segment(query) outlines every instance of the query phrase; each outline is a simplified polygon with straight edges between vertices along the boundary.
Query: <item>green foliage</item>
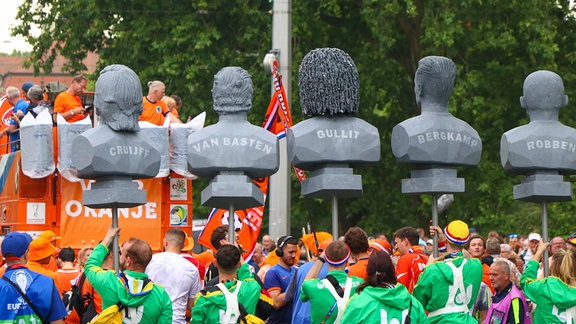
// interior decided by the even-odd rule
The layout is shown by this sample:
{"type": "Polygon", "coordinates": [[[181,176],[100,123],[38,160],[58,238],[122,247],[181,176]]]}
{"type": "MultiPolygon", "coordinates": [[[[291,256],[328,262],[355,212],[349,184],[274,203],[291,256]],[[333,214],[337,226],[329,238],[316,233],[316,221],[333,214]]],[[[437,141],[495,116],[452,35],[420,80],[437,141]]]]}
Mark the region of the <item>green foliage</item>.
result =
{"type": "MultiPolygon", "coordinates": [[[[430,195],[416,196],[403,195],[400,191],[401,179],[409,177],[410,166],[396,164],[390,148],[391,129],[398,123],[420,113],[414,99],[413,78],[419,59],[429,54],[450,57],[459,69],[449,110],[455,116],[466,121],[480,133],[483,141],[482,160],[476,168],[459,168],[459,176],[466,179],[466,193],[456,195],[454,203],[440,219],[441,226],[455,217],[467,220],[483,234],[495,228],[503,233],[541,230],[541,206],[512,200],[512,186],[522,178],[505,173],[500,164],[499,148],[501,133],[529,121],[519,103],[524,78],[533,71],[541,69],[553,70],[564,78],[567,95],[576,99],[576,74],[572,68],[576,62],[575,20],[567,2],[526,0],[499,1],[493,0],[430,1],[418,0],[309,0],[292,2],[293,90],[291,105],[295,121],[301,120],[297,91],[297,66],[308,51],[321,47],[338,47],[350,54],[359,69],[361,87],[360,116],[380,130],[382,159],[377,166],[355,171],[363,176],[364,195],[360,198],[339,200],[340,232],[354,225],[362,226],[370,233],[390,233],[400,227],[408,225],[426,227],[429,223],[432,199],[430,195]]],[[[88,50],[100,54],[100,67],[113,63],[125,64],[136,70],[144,85],[148,80],[159,79],[166,83],[168,94],[179,94],[185,101],[181,116],[208,112],[208,125],[217,119],[210,107],[213,75],[223,66],[238,65],[249,71],[253,78],[254,98],[250,121],[255,124],[261,124],[270,96],[270,77],[264,73],[261,61],[270,48],[272,2],[261,0],[168,1],[137,0],[118,1],[104,0],[25,0],[17,16],[24,22],[14,30],[35,46],[30,61],[37,70],[51,70],[54,53],[59,52],[70,59],[69,71],[83,70],[81,62],[88,50]],[[39,26],[44,32],[37,37],[29,33],[33,26],[39,26]]],[[[300,197],[300,185],[294,178],[292,182],[292,229],[295,234],[308,222],[312,222],[317,230],[330,230],[331,202],[300,197]]],[[[567,234],[573,231],[569,223],[575,207],[571,202],[548,205],[550,235],[567,234]]],[[[195,181],[195,217],[207,215],[207,209],[199,206],[199,191],[205,187],[206,180],[195,181]]],[[[574,126],[576,116],[569,106],[559,113],[562,123],[574,126]]]]}

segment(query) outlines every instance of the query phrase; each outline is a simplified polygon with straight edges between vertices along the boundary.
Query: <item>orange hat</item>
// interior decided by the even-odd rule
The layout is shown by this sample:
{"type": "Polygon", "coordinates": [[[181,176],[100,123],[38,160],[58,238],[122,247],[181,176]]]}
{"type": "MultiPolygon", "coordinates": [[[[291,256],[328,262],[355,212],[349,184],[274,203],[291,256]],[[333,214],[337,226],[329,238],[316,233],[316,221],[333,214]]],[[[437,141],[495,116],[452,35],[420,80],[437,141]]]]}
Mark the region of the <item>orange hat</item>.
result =
{"type": "Polygon", "coordinates": [[[379,238],[377,238],[370,243],[370,248],[375,249],[373,250],[383,251],[389,254],[390,254],[392,249],[390,244],[387,240],[379,238]]]}
{"type": "Polygon", "coordinates": [[[180,250],[183,251],[190,251],[193,249],[195,244],[194,241],[193,237],[186,237],[186,239],[184,243],[184,247],[180,250]]]}
{"type": "Polygon", "coordinates": [[[39,238],[42,238],[47,240],[50,242],[52,242],[61,239],[61,237],[57,236],[56,235],[53,231],[49,230],[45,231],[43,231],[39,236],[39,238]]]}
{"type": "Polygon", "coordinates": [[[327,246],[333,241],[331,238],[329,238],[320,243],[318,248],[319,250],[319,254],[326,250],[327,246]]]}
{"type": "Polygon", "coordinates": [[[41,260],[46,258],[52,255],[56,250],[54,246],[47,240],[40,237],[33,240],[32,241],[29,246],[29,260],[34,261],[41,260]]]}

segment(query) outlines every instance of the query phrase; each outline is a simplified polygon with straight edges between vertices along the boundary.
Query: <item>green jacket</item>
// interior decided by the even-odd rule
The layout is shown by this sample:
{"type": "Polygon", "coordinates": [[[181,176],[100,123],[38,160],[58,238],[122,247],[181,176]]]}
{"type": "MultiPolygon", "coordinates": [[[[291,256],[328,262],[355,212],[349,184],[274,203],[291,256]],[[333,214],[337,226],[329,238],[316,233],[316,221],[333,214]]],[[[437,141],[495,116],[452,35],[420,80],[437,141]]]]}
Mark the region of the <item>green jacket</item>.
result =
{"type": "Polygon", "coordinates": [[[413,296],[417,298],[425,309],[429,312],[427,323],[462,324],[472,324],[478,322],[468,313],[473,307],[480,288],[483,273],[482,266],[479,260],[475,259],[465,259],[461,253],[456,253],[454,257],[443,262],[438,262],[428,265],[420,275],[418,282],[413,291],[413,296]],[[458,269],[465,262],[462,272],[464,292],[454,285],[454,278],[453,271],[449,263],[458,269]],[[463,292],[467,299],[462,301],[463,292]]]}
{"type": "Polygon", "coordinates": [[[403,319],[409,314],[412,324],[426,323],[426,315],[421,304],[417,299],[410,295],[406,287],[399,283],[395,287],[390,288],[386,288],[367,286],[358,294],[351,298],[344,311],[341,323],[351,324],[362,323],[393,323],[393,318],[400,323],[404,323],[403,319]]]}
{"type": "MultiPolygon", "coordinates": [[[[191,323],[209,323],[219,324],[227,309],[226,298],[220,289],[215,286],[210,286],[201,291],[196,295],[193,309],[191,323]]],[[[247,278],[242,281],[237,297],[238,301],[242,304],[248,313],[266,319],[274,309],[272,299],[261,292],[261,286],[252,278],[247,278]]],[[[223,283],[232,294],[236,289],[237,280],[223,283]]]]}
{"type": "MultiPolygon", "coordinates": [[[[326,316],[335,303],[335,299],[328,289],[323,286],[322,279],[308,279],[304,281],[301,288],[300,298],[302,302],[310,301],[311,305],[311,310],[310,315],[311,323],[320,323],[326,316]]],[[[341,270],[332,270],[327,273],[327,275],[332,275],[338,282],[342,288],[344,288],[348,277],[345,271],[341,270]]],[[[364,280],[358,277],[352,276],[351,279],[352,279],[350,297],[356,294],[356,289],[364,280]]],[[[325,323],[334,323],[337,317],[338,311],[336,307],[325,323]]]]}
{"type": "Polygon", "coordinates": [[[110,270],[102,270],[101,265],[108,252],[107,248],[101,244],[98,244],[91,254],[85,265],[85,272],[88,280],[94,288],[102,297],[102,310],[119,302],[128,308],[124,312],[124,317],[140,323],[172,323],[172,304],[169,296],[163,287],[150,282],[144,284],[148,277],[145,273],[126,270],[122,273],[124,278],[117,276],[115,272],[110,270]]]}
{"type": "Polygon", "coordinates": [[[566,323],[566,312],[568,308],[576,306],[576,287],[569,286],[557,277],[550,276],[546,278],[536,279],[539,263],[531,259],[527,264],[520,280],[520,284],[527,298],[537,305],[534,311],[534,323],[566,323]]]}

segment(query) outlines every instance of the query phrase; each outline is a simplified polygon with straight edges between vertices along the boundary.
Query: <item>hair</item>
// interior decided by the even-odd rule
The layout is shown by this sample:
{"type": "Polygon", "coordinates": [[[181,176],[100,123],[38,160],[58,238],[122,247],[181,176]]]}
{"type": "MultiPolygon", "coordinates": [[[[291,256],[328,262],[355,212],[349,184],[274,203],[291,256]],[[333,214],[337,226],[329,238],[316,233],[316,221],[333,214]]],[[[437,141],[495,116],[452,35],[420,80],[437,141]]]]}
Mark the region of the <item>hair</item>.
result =
{"type": "Polygon", "coordinates": [[[359,106],[359,75],[354,62],[350,56],[342,50],[335,48],[320,48],[311,51],[303,58],[298,70],[298,81],[300,100],[303,115],[307,117],[324,116],[349,115],[353,115],[357,114],[359,106]]]}
{"type": "Polygon", "coordinates": [[[87,77],[83,75],[77,75],[72,79],[72,83],[77,82],[75,83],[80,83],[84,81],[88,81],[87,77]]]}
{"type": "Polygon", "coordinates": [[[165,89],[165,86],[163,82],[156,80],[154,81],[149,81],[147,84],[148,87],[150,91],[153,91],[155,89],[164,87],[165,89]]]}
{"type": "MultiPolygon", "coordinates": [[[[337,241],[333,241],[326,247],[326,251],[325,252],[326,258],[335,261],[340,261],[345,259],[349,255],[349,251],[350,251],[347,245],[343,242],[337,241]]],[[[344,262],[344,267],[346,263],[344,262]]]]}
{"type": "Polygon", "coordinates": [[[17,87],[9,86],[11,87],[7,87],[5,92],[7,97],[9,98],[13,98],[20,97],[20,91],[17,87]]]}
{"type": "Polygon", "coordinates": [[[85,246],[81,248],[78,253],[78,266],[81,270],[84,267],[85,263],[84,259],[86,254],[89,252],[87,251],[93,251],[95,247],[91,246],[85,246]]]}
{"type": "Polygon", "coordinates": [[[152,250],[149,244],[145,241],[141,239],[137,238],[131,238],[123,244],[127,245],[126,247],[126,258],[130,257],[135,265],[134,269],[135,268],[143,270],[146,268],[152,257],[152,250]]]}
{"type": "Polygon", "coordinates": [[[501,252],[500,244],[501,244],[500,240],[498,238],[494,237],[488,237],[485,244],[486,244],[486,249],[489,255],[497,254],[500,254],[501,252]]]}
{"type": "Polygon", "coordinates": [[[467,244],[465,245],[469,246],[470,242],[475,239],[481,239],[483,243],[484,248],[486,248],[486,240],[480,235],[476,233],[475,233],[471,235],[467,244]]]}
{"type": "Polygon", "coordinates": [[[186,233],[182,230],[178,228],[171,228],[173,229],[168,230],[165,235],[165,240],[171,245],[177,246],[181,249],[183,248],[185,243],[186,237],[186,233]]]}
{"type": "Polygon", "coordinates": [[[344,238],[344,242],[350,247],[351,253],[355,254],[362,253],[366,252],[369,248],[368,237],[366,233],[362,228],[358,227],[352,227],[345,233],[344,238]]]}
{"type": "Polygon", "coordinates": [[[162,101],[164,101],[170,110],[170,111],[176,108],[176,102],[173,98],[165,96],[162,99],[162,101]]]}
{"type": "Polygon", "coordinates": [[[367,277],[366,281],[357,288],[357,293],[360,293],[366,286],[379,287],[386,287],[390,285],[396,285],[397,279],[395,273],[394,265],[390,256],[386,252],[380,251],[373,251],[369,257],[367,267],[366,269],[367,277]]]}
{"type": "Polygon", "coordinates": [[[576,286],[576,251],[571,249],[560,249],[556,251],[552,257],[552,263],[550,267],[550,271],[551,275],[557,277],[565,283],[571,286],[576,286]]]}
{"type": "Polygon", "coordinates": [[[59,259],[65,262],[74,262],[75,258],[75,253],[73,249],[69,247],[64,247],[66,248],[62,248],[59,253],[58,256],[59,259]]]}
{"type": "Polygon", "coordinates": [[[423,85],[420,96],[429,98],[430,96],[437,101],[443,103],[447,103],[452,93],[456,74],[456,67],[452,60],[445,57],[434,56],[423,57],[419,62],[414,81],[416,85],[423,85]],[[433,83],[434,87],[427,87],[425,86],[433,83]],[[434,90],[428,92],[428,88],[433,88],[434,90]]]}
{"type": "Polygon", "coordinates": [[[210,237],[210,242],[213,247],[217,250],[221,247],[220,241],[224,239],[225,239],[228,234],[228,225],[222,225],[217,227],[213,230],[213,231],[210,237]]]}
{"type": "Polygon", "coordinates": [[[237,270],[237,266],[240,261],[241,257],[241,251],[235,246],[231,244],[226,244],[221,246],[218,250],[216,254],[216,258],[217,266],[220,271],[224,273],[232,273],[237,270]]]}
{"type": "Polygon", "coordinates": [[[394,237],[397,237],[401,239],[407,238],[410,243],[413,246],[418,245],[420,237],[417,230],[415,228],[411,227],[404,227],[394,232],[394,237]]]}
{"type": "Polygon", "coordinates": [[[251,109],[252,103],[253,88],[251,77],[247,71],[239,67],[225,67],[218,72],[214,77],[212,92],[213,100],[213,108],[218,114],[225,113],[248,111],[251,109]]]}
{"type": "Polygon", "coordinates": [[[170,98],[172,98],[175,102],[176,106],[182,105],[182,100],[180,96],[176,95],[171,95],[170,98]]]}
{"type": "Polygon", "coordinates": [[[287,246],[289,244],[298,245],[299,241],[297,238],[293,237],[291,237],[288,235],[286,235],[280,237],[277,242],[277,248],[280,248],[281,244],[282,246],[282,250],[284,250],[287,246]],[[283,246],[282,243],[282,242],[284,242],[283,246]],[[289,238],[287,240],[286,239],[286,238],[289,238]]]}
{"type": "Polygon", "coordinates": [[[139,78],[133,70],[123,65],[108,65],[100,73],[95,85],[96,91],[94,99],[94,104],[96,108],[96,113],[100,118],[102,125],[108,125],[113,131],[139,131],[138,120],[143,109],[142,98],[142,90],[139,78]]]}
{"type": "Polygon", "coordinates": [[[505,274],[508,274],[510,277],[511,271],[511,269],[509,264],[507,261],[500,259],[501,260],[494,261],[491,266],[493,266],[495,265],[499,267],[499,270],[505,274]]]}
{"type": "Polygon", "coordinates": [[[502,243],[504,244],[500,244],[500,248],[501,252],[512,252],[512,249],[510,245],[508,244],[502,243]]]}
{"type": "Polygon", "coordinates": [[[31,87],[30,88],[27,92],[27,97],[30,99],[39,100],[43,100],[44,98],[44,93],[41,87],[37,85],[35,85],[31,87]]]}

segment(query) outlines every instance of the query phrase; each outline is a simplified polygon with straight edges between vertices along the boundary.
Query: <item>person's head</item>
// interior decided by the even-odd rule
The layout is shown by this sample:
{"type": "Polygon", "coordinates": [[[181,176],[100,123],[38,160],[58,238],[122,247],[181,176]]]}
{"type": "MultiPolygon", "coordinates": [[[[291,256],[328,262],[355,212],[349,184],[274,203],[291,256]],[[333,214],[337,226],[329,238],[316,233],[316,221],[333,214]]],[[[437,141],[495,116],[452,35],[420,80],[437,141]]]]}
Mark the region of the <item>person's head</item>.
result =
{"type": "Polygon", "coordinates": [[[78,254],[78,267],[81,269],[83,269],[86,262],[92,252],[94,248],[95,247],[89,246],[85,246],[81,248],[78,254]]]}
{"type": "Polygon", "coordinates": [[[9,86],[11,87],[7,87],[5,91],[7,99],[8,102],[13,106],[17,105],[16,104],[20,99],[20,91],[17,87],[9,86]]]}
{"type": "Polygon", "coordinates": [[[119,131],[139,131],[138,120],[143,110],[142,99],[142,90],[140,80],[137,74],[127,66],[116,64],[107,66],[101,71],[95,85],[95,89],[94,104],[96,109],[96,113],[100,118],[101,124],[109,126],[112,130],[119,131]]]}
{"type": "Polygon", "coordinates": [[[73,249],[69,247],[66,247],[61,249],[58,255],[58,259],[62,262],[69,262],[73,263],[74,262],[76,258],[75,253],[73,249]]]}
{"type": "Polygon", "coordinates": [[[536,233],[532,232],[534,233],[530,233],[528,237],[528,246],[532,253],[534,254],[536,251],[541,238],[540,234],[536,233]]]}
{"type": "Polygon", "coordinates": [[[522,273],[524,268],[524,259],[514,254],[512,254],[510,258],[508,258],[516,267],[519,272],[522,273]]]}
{"type": "Polygon", "coordinates": [[[492,285],[495,290],[500,291],[509,285],[511,281],[510,278],[510,267],[507,261],[499,260],[492,263],[490,267],[489,274],[489,279],[492,285]]]}
{"type": "Polygon", "coordinates": [[[495,237],[488,237],[486,241],[486,249],[488,254],[491,255],[499,255],[501,251],[500,247],[500,243],[501,244],[499,239],[495,237]]]}
{"type": "Polygon", "coordinates": [[[145,241],[141,239],[137,238],[131,238],[123,244],[120,251],[120,266],[121,270],[129,270],[137,272],[144,272],[146,268],[152,257],[152,250],[149,244],[145,241]]]}
{"type": "Polygon", "coordinates": [[[507,259],[511,258],[512,256],[513,251],[509,244],[502,243],[504,244],[500,244],[500,256],[507,259]]]}
{"type": "Polygon", "coordinates": [[[369,247],[368,237],[365,231],[359,227],[352,227],[344,234],[344,242],[348,245],[350,249],[352,254],[354,255],[367,252],[369,247]]]}
{"type": "Polygon", "coordinates": [[[283,236],[278,239],[276,253],[279,258],[279,263],[285,267],[290,267],[295,264],[296,254],[299,250],[298,245],[298,239],[291,236],[283,236]]]}
{"type": "Polygon", "coordinates": [[[396,278],[394,266],[390,256],[387,253],[379,251],[374,251],[369,257],[366,270],[367,276],[367,280],[356,289],[359,294],[366,286],[379,287],[392,287],[396,285],[396,278]]]}
{"type": "Polygon", "coordinates": [[[162,99],[166,104],[170,112],[171,111],[175,109],[176,109],[176,103],[174,99],[170,97],[164,96],[162,99]]]}
{"type": "Polygon", "coordinates": [[[31,87],[30,88],[27,92],[27,96],[32,102],[37,104],[38,103],[44,100],[44,93],[41,87],[37,85],[35,85],[31,87]]]}
{"type": "Polygon", "coordinates": [[[56,235],[53,231],[49,230],[47,230],[40,233],[39,238],[42,238],[48,241],[53,245],[56,246],[57,244],[57,240],[60,240],[61,238],[61,237],[56,235]]]}
{"type": "Polygon", "coordinates": [[[230,244],[223,244],[218,250],[216,254],[216,264],[218,269],[221,273],[230,275],[235,274],[237,270],[241,265],[241,252],[238,247],[230,244]]]}
{"type": "Polygon", "coordinates": [[[150,101],[155,102],[162,99],[165,95],[165,86],[163,82],[156,80],[154,81],[149,81],[147,84],[149,90],[148,93],[147,97],[150,101]]]}
{"type": "Polygon", "coordinates": [[[6,235],[2,241],[1,246],[2,255],[8,265],[12,264],[17,263],[25,264],[28,260],[29,250],[29,246],[32,240],[32,238],[27,233],[15,232],[11,232],[6,235]]]}
{"type": "Polygon", "coordinates": [[[449,99],[452,94],[456,73],[456,67],[452,60],[444,57],[434,56],[423,57],[419,62],[414,81],[415,85],[415,92],[417,105],[421,107],[422,101],[434,104],[444,108],[447,112],[449,99]]]}
{"type": "Polygon", "coordinates": [[[428,239],[426,242],[426,252],[428,255],[432,255],[433,251],[433,241],[432,239],[428,239]]]}
{"type": "Polygon", "coordinates": [[[266,252],[267,251],[272,251],[274,248],[275,244],[274,242],[269,235],[264,235],[262,239],[262,245],[266,252]]]}
{"type": "Polygon", "coordinates": [[[263,254],[263,251],[262,244],[256,242],[252,256],[252,258],[256,264],[259,264],[263,262],[265,258],[263,254]]]}
{"type": "Polygon", "coordinates": [[[25,81],[21,86],[22,92],[22,96],[24,97],[28,97],[28,92],[31,87],[34,86],[34,83],[30,81],[25,81]]]}
{"type": "Polygon", "coordinates": [[[348,246],[343,242],[337,241],[333,241],[326,247],[325,254],[325,260],[328,265],[329,269],[344,269],[348,260],[350,256],[350,250],[348,246]]]}
{"type": "Polygon", "coordinates": [[[418,245],[419,239],[420,237],[416,229],[412,227],[404,227],[394,232],[395,247],[398,252],[402,255],[409,253],[412,246],[418,245]]]}
{"type": "Polygon", "coordinates": [[[28,255],[30,261],[35,261],[41,264],[45,264],[49,263],[50,259],[56,250],[56,249],[49,241],[44,238],[39,237],[31,241],[29,248],[29,257],[28,255]]]}
{"type": "Polygon", "coordinates": [[[469,243],[468,250],[472,258],[481,259],[483,256],[485,252],[486,247],[485,246],[485,242],[483,237],[477,234],[472,234],[470,237],[469,243]]]}
{"type": "Polygon", "coordinates": [[[457,251],[461,251],[464,245],[468,243],[470,236],[468,225],[464,222],[459,220],[454,220],[447,225],[444,230],[445,235],[448,243],[447,250],[450,252],[457,251]]]}
{"type": "Polygon", "coordinates": [[[175,109],[178,110],[179,110],[182,105],[182,100],[180,96],[175,95],[171,95],[170,98],[172,98],[174,100],[175,104],[175,109]]]}
{"type": "Polygon", "coordinates": [[[180,252],[184,246],[186,239],[186,233],[182,230],[178,228],[170,228],[166,233],[164,239],[164,250],[171,252],[180,253],[180,252]]]}
{"type": "Polygon", "coordinates": [[[562,237],[557,236],[552,239],[549,246],[550,250],[550,254],[554,254],[557,250],[566,248],[566,243],[562,237]]]}
{"type": "Polygon", "coordinates": [[[576,286],[576,251],[572,249],[559,249],[552,257],[552,261],[550,267],[550,274],[561,279],[565,283],[571,286],[576,286]]]}
{"type": "Polygon", "coordinates": [[[565,94],[564,89],[564,85],[561,77],[554,72],[541,70],[532,73],[526,77],[523,87],[523,96],[520,97],[520,105],[528,111],[533,110],[548,110],[557,111],[568,104],[568,98],[565,94]]]}
{"type": "Polygon", "coordinates": [[[83,95],[86,89],[88,80],[85,76],[81,75],[76,75],[72,80],[72,82],[68,90],[68,92],[77,96],[83,95]]]}
{"type": "Polygon", "coordinates": [[[224,244],[229,244],[228,231],[228,225],[222,225],[217,227],[213,230],[213,231],[210,238],[210,242],[215,249],[217,250],[224,244]]]}
{"type": "Polygon", "coordinates": [[[508,244],[514,249],[518,247],[519,247],[519,238],[518,234],[509,234],[508,237],[508,244]]]}
{"type": "Polygon", "coordinates": [[[245,70],[239,67],[224,67],[214,76],[213,89],[212,87],[213,105],[214,110],[219,114],[237,112],[246,112],[250,110],[252,105],[252,93],[253,95],[252,80],[250,74],[245,70]]]}

